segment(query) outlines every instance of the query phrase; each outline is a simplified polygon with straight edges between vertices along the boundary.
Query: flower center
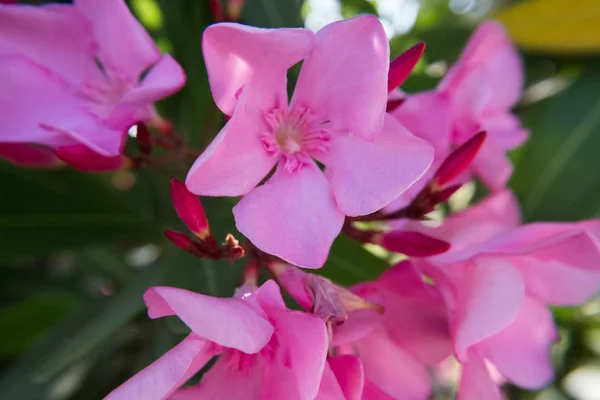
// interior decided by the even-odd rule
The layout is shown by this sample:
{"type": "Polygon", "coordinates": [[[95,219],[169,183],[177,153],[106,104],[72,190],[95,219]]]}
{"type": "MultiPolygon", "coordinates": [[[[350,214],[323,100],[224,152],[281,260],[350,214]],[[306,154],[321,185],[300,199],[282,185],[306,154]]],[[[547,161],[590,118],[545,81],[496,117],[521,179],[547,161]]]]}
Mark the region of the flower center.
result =
{"type": "Polygon", "coordinates": [[[123,75],[116,72],[102,70],[102,75],[91,79],[84,84],[80,91],[80,96],[88,101],[88,111],[99,118],[107,118],[110,113],[128,91],[135,87],[135,83],[123,75]]]}
{"type": "Polygon", "coordinates": [[[284,164],[284,169],[289,172],[296,171],[311,161],[312,157],[319,153],[327,152],[331,132],[324,128],[324,121],[321,121],[305,107],[296,107],[291,110],[276,108],[264,116],[270,130],[262,133],[260,137],[266,150],[271,156],[279,158],[284,164]]]}

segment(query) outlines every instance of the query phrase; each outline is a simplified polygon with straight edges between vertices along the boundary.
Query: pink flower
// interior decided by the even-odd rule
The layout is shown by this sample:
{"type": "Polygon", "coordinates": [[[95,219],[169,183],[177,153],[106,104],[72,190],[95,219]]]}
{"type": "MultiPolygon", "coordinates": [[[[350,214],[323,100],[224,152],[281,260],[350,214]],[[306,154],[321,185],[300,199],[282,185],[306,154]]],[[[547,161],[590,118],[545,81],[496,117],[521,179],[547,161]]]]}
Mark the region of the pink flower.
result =
{"type": "Polygon", "coordinates": [[[326,359],[328,340],[325,324],[316,316],[301,312],[287,310],[276,283],[269,280],[259,288],[242,287],[234,298],[227,299],[210,297],[180,289],[165,287],[149,288],[144,297],[151,319],[175,314],[192,330],[191,334],[171,350],[109,394],[106,399],[148,400],[169,399],[239,399],[274,400],[283,398],[304,399],[314,399],[318,391],[326,359]],[[175,391],[205,365],[214,355],[221,355],[212,368],[204,374],[198,385],[175,391]]]}
{"type": "Polygon", "coordinates": [[[67,147],[76,155],[87,150],[108,158],[120,155],[124,143],[126,130],[139,121],[150,120],[156,116],[152,103],[177,91],[185,83],[185,76],[180,66],[168,55],[162,56],[150,37],[130,13],[123,0],[76,0],[73,5],[54,4],[36,7],[26,5],[0,6],[0,65],[3,72],[0,77],[0,85],[3,89],[0,95],[0,143],[15,144],[35,144],[56,148],[67,147]]]}
{"type": "Polygon", "coordinates": [[[480,131],[487,131],[488,137],[474,163],[472,168],[474,173],[489,187],[494,190],[502,189],[512,174],[512,166],[505,152],[520,145],[527,139],[527,131],[521,128],[519,121],[510,111],[520,98],[523,84],[522,67],[520,58],[501,25],[493,20],[483,23],[474,33],[459,59],[443,79],[436,90],[406,96],[406,100],[391,113],[416,135],[429,141],[435,146],[436,152],[434,167],[438,166],[454,146],[460,145],[480,131]]]}
{"type": "Polygon", "coordinates": [[[405,261],[393,266],[374,282],[363,283],[353,287],[352,291],[369,301],[383,305],[385,309],[383,314],[379,315],[371,310],[358,310],[350,313],[347,322],[333,330],[332,346],[341,354],[357,354],[363,365],[365,378],[364,399],[425,400],[431,395],[431,386],[428,367],[440,362],[450,354],[451,348],[445,305],[442,299],[433,287],[424,282],[419,271],[409,262],[405,261]]]}
{"type": "Polygon", "coordinates": [[[498,193],[468,209],[450,216],[437,228],[428,227],[415,223],[407,223],[405,227],[451,243],[451,251],[440,255],[412,261],[436,282],[448,308],[455,355],[464,365],[461,387],[461,399],[499,399],[498,389],[487,374],[484,359],[493,364],[500,374],[517,385],[528,388],[541,388],[553,377],[548,351],[557,337],[551,315],[544,305],[575,305],[586,301],[600,289],[600,250],[597,236],[600,225],[599,220],[576,223],[536,223],[520,226],[518,206],[512,194],[507,190],[498,193]]]}
{"type": "MultiPolygon", "coordinates": [[[[313,275],[291,267],[274,265],[272,269],[283,286],[301,306],[318,314],[328,309],[337,310],[330,313],[333,318],[327,319],[333,328],[332,343],[333,351],[339,355],[359,357],[357,361],[347,361],[353,363],[360,362],[364,377],[363,399],[387,399],[410,400],[427,399],[431,393],[428,366],[438,363],[451,353],[451,346],[446,309],[443,299],[435,289],[424,282],[418,270],[407,260],[389,269],[375,282],[362,283],[351,288],[351,292],[340,287],[335,290],[317,291],[313,282],[313,275]]],[[[335,393],[336,386],[332,377],[324,373],[321,388],[329,393],[335,393]]],[[[343,375],[336,374],[338,382],[347,382],[343,375]]],[[[359,367],[355,365],[352,369],[354,375],[360,375],[356,371],[359,367]]],[[[353,391],[360,390],[354,386],[353,391]]]]}
{"type": "Polygon", "coordinates": [[[377,19],[371,16],[362,16],[334,23],[315,34],[305,29],[286,29],[268,30],[227,23],[209,26],[204,34],[203,49],[214,99],[221,110],[232,118],[191,168],[186,181],[188,188],[197,195],[220,196],[244,196],[233,211],[238,229],[260,249],[294,264],[309,268],[318,268],[323,265],[332,242],[341,229],[345,215],[354,216],[368,214],[381,208],[397,197],[422,175],[431,162],[433,150],[428,143],[412,135],[392,118],[385,115],[389,48],[383,28],[377,19]],[[287,69],[304,59],[292,101],[287,105],[286,84],[287,69]],[[257,186],[275,166],[275,172],[264,185],[257,186]],[[324,175],[314,158],[326,166],[324,175]]]}

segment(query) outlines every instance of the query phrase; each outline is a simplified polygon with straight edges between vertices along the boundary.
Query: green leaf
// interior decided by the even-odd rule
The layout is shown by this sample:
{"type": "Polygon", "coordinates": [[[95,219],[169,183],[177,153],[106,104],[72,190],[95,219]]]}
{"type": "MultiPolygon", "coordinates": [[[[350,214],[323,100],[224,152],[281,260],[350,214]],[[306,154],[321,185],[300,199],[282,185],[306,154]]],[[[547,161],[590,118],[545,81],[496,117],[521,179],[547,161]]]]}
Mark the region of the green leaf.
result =
{"type": "Polygon", "coordinates": [[[366,0],[341,0],[341,10],[343,18],[351,18],[358,15],[363,14],[370,14],[377,15],[377,11],[374,5],[370,2],[366,0]]]}
{"type": "Polygon", "coordinates": [[[246,4],[243,10],[242,17],[243,23],[254,26],[271,28],[288,27],[301,27],[303,24],[300,14],[302,5],[302,0],[247,0],[246,4]]]}
{"type": "Polygon", "coordinates": [[[78,361],[83,359],[95,349],[108,341],[113,340],[118,331],[128,322],[143,312],[144,306],[142,295],[150,286],[162,283],[165,267],[157,264],[151,267],[124,290],[113,297],[96,303],[69,318],[35,344],[30,351],[6,372],[0,380],[0,399],[18,399],[35,398],[31,394],[48,383],[58,374],[78,361]]]}
{"type": "Polygon", "coordinates": [[[154,238],[158,232],[151,219],[143,216],[126,201],[125,195],[113,188],[99,176],[81,173],[72,170],[40,171],[23,169],[0,163],[0,180],[4,184],[0,198],[0,240],[3,244],[0,248],[0,258],[7,258],[45,254],[55,251],[111,241],[121,237],[154,238]]]}
{"type": "Polygon", "coordinates": [[[9,327],[3,334],[0,343],[0,358],[16,355],[26,349],[35,340],[54,325],[61,321],[76,309],[78,304],[77,299],[69,295],[45,294],[27,300],[10,307],[3,309],[0,313],[0,326],[9,327]]]}
{"type": "Polygon", "coordinates": [[[348,286],[361,282],[375,279],[388,268],[389,264],[387,261],[374,255],[365,249],[362,245],[342,234],[335,241],[333,245],[327,261],[323,268],[319,269],[317,272],[337,283],[348,286]]]}
{"type": "Polygon", "coordinates": [[[600,181],[597,174],[600,169],[600,159],[598,155],[600,142],[600,75],[584,75],[568,89],[549,102],[545,111],[537,121],[531,125],[532,137],[521,155],[511,184],[521,202],[525,219],[529,221],[552,220],[567,221],[600,216],[600,181]]]}

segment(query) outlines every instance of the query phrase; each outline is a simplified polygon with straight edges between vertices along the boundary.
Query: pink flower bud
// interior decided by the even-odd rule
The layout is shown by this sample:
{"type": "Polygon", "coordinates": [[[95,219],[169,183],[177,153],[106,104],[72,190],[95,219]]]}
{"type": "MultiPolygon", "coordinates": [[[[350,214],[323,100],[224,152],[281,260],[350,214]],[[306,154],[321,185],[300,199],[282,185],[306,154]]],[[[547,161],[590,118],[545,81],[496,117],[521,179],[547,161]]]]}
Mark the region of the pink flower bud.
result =
{"type": "Polygon", "coordinates": [[[0,156],[14,164],[21,166],[32,168],[50,168],[58,166],[62,164],[60,160],[55,156],[52,150],[45,148],[27,144],[15,143],[0,143],[0,156]]]}
{"type": "Polygon", "coordinates": [[[207,218],[199,198],[192,194],[180,180],[173,178],[171,181],[171,196],[174,207],[179,217],[193,234],[203,240],[210,236],[210,230],[207,218]]]}
{"type": "Polygon", "coordinates": [[[85,172],[105,172],[118,170],[122,168],[126,165],[127,159],[122,155],[107,157],[99,154],[93,151],[89,148],[83,145],[70,145],[68,146],[58,147],[55,152],[55,155],[73,168],[85,172]]]}
{"type": "Polygon", "coordinates": [[[450,244],[446,242],[417,232],[405,231],[393,231],[383,235],[381,239],[381,246],[388,250],[404,254],[410,257],[426,257],[444,253],[450,249],[450,244]]]}
{"type": "Polygon", "coordinates": [[[406,80],[424,52],[426,46],[424,42],[420,42],[408,49],[391,62],[388,75],[388,91],[391,92],[402,84],[406,80]]]}
{"type": "Polygon", "coordinates": [[[487,134],[484,130],[475,135],[470,139],[452,152],[444,161],[435,174],[434,179],[437,185],[442,186],[450,182],[462,173],[470,166],[484,142],[486,138],[487,134]]]}
{"type": "Polygon", "coordinates": [[[169,230],[164,230],[164,234],[166,238],[178,247],[183,250],[188,251],[192,250],[195,246],[194,247],[193,241],[187,234],[180,232],[169,230]]]}

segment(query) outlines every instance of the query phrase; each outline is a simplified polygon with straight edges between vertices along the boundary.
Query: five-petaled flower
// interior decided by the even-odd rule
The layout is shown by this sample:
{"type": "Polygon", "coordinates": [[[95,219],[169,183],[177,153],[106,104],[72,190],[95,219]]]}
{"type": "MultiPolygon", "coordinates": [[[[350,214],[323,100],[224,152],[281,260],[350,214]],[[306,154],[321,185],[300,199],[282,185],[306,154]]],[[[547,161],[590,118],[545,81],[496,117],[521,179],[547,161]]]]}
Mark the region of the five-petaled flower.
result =
{"type": "Polygon", "coordinates": [[[196,194],[214,196],[244,196],[233,211],[238,229],[260,249],[302,267],[321,268],[333,241],[341,229],[345,216],[365,215],[376,211],[395,199],[421,176],[433,159],[433,148],[427,142],[414,136],[385,112],[388,91],[389,47],[383,28],[378,20],[371,16],[362,16],[328,25],[316,34],[306,29],[262,29],[227,23],[210,26],[204,33],[203,48],[213,95],[218,106],[231,119],[190,170],[185,184],[196,194]],[[286,75],[289,68],[303,60],[293,97],[288,105],[286,91],[286,75]],[[259,184],[275,166],[275,171],[265,184],[259,184]],[[316,161],[325,165],[324,174],[316,161]]]}

